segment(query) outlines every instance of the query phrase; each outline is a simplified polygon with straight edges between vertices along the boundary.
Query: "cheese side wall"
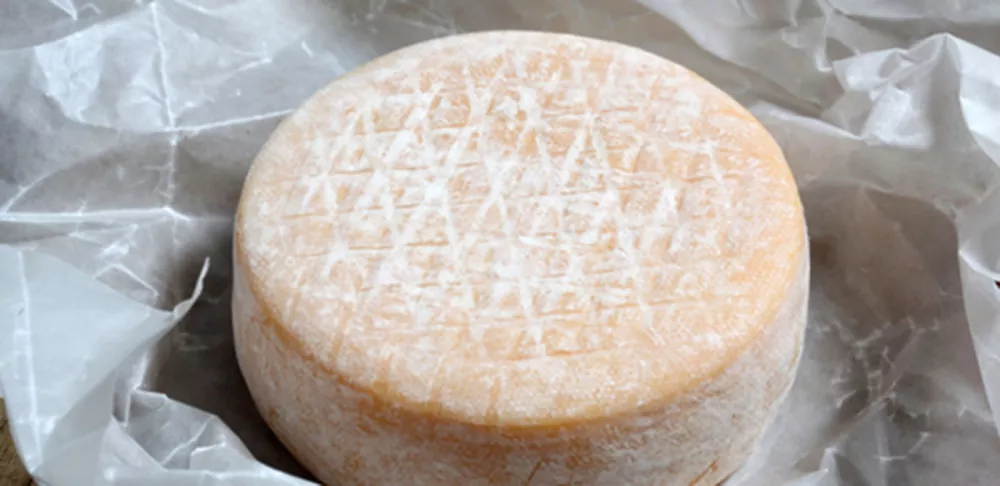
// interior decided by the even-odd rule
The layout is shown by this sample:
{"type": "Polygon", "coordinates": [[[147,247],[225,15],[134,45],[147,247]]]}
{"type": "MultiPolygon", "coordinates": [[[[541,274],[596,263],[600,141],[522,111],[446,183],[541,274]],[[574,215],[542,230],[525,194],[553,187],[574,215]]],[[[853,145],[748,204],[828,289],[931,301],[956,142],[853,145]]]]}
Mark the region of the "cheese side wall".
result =
{"type": "Polygon", "coordinates": [[[595,423],[526,431],[471,426],[410,414],[350,386],[296,349],[258,304],[238,265],[234,298],[237,350],[248,384],[267,423],[303,464],[326,484],[365,485],[561,485],[565,484],[687,486],[717,485],[747,458],[791,384],[800,355],[806,315],[808,260],[803,257],[795,285],[774,322],[745,355],[715,379],[680,397],[667,407],[595,423]]]}

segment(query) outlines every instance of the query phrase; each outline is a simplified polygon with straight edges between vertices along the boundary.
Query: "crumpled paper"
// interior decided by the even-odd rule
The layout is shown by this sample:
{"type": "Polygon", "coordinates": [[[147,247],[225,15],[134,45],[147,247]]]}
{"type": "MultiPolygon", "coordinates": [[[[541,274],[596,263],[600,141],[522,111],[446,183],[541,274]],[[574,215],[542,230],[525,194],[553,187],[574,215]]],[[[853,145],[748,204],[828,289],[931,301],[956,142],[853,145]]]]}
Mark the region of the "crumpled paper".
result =
{"type": "Polygon", "coordinates": [[[0,244],[0,328],[0,384],[19,451],[30,472],[47,485],[307,485],[307,473],[282,449],[255,412],[235,363],[229,317],[231,222],[242,180],[255,153],[281,118],[329,80],[378,55],[430,37],[487,29],[527,29],[569,32],[633,44],[689,66],[748,106],[782,145],[802,192],[810,233],[813,276],[806,347],[795,385],[759,449],[727,485],[997,485],[1000,473],[1000,260],[1000,6],[988,0],[909,2],[905,0],[481,0],[303,0],[291,3],[262,0],[0,0],[0,244]]]}

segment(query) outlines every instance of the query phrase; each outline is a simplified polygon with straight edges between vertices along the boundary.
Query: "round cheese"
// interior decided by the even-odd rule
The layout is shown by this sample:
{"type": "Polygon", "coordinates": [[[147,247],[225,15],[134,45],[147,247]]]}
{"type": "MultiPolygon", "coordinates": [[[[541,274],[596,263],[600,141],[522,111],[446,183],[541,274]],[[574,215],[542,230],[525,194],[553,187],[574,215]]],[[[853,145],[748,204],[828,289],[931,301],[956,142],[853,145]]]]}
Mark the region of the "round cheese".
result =
{"type": "Polygon", "coordinates": [[[684,68],[634,47],[567,35],[521,32],[490,32],[439,39],[399,50],[345,75],[314,96],[280,125],[254,162],[243,191],[235,231],[234,327],[238,359],[258,408],[281,440],[323,482],[342,485],[715,485],[745,460],[791,382],[801,346],[807,294],[808,265],[804,221],[796,186],[778,146],[757,121],[731,98],[684,68]]]}

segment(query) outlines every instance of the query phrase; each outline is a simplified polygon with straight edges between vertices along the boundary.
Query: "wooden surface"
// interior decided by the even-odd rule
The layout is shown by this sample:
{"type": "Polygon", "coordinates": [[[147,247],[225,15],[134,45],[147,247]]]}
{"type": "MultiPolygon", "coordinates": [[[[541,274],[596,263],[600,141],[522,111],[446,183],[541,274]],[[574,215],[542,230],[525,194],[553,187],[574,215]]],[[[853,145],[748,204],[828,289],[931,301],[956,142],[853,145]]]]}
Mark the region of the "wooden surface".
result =
{"type": "Polygon", "coordinates": [[[2,400],[0,400],[0,485],[5,486],[23,486],[33,484],[30,478],[23,468],[16,453],[13,443],[11,439],[4,407],[2,400]]]}

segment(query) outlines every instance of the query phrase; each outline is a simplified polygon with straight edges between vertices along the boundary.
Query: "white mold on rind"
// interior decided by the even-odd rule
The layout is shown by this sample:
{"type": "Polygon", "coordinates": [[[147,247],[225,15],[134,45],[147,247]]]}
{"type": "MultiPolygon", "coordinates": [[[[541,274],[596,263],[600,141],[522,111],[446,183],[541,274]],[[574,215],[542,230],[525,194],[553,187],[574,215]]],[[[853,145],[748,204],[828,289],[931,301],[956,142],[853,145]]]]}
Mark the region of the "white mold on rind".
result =
{"type": "Polygon", "coordinates": [[[235,233],[234,326],[239,363],[260,411],[284,443],[324,483],[375,485],[505,485],[510,484],[715,485],[745,460],[791,383],[801,349],[808,289],[808,260],[804,222],[795,184],[776,143],[750,114],[718,89],[676,64],[629,46],[567,35],[526,32],[492,32],[451,37],[414,45],[376,60],[333,82],[282,123],[254,161],[241,198],[235,233]]]}

